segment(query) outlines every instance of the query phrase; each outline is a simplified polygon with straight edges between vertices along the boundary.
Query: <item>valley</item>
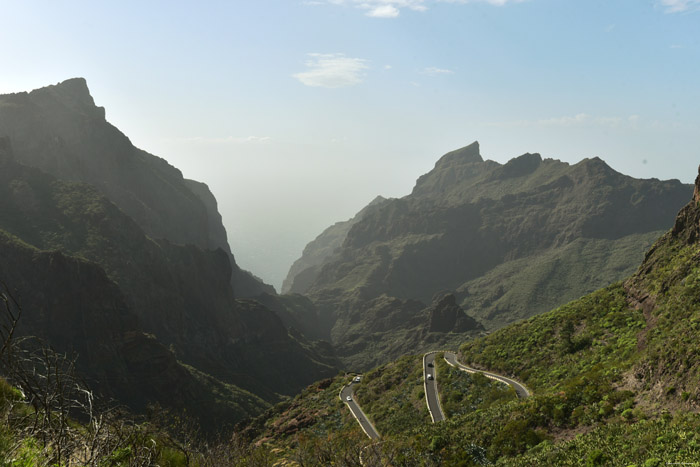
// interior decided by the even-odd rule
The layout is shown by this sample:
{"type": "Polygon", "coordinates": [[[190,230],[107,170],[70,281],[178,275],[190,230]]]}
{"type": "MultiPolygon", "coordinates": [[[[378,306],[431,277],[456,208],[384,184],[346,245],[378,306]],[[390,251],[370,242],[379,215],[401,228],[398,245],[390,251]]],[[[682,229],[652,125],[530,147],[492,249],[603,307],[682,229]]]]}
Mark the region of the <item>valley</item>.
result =
{"type": "MultiPolygon", "coordinates": [[[[697,363],[693,356],[697,348],[693,341],[698,313],[696,278],[699,266],[700,201],[697,188],[690,202],[680,211],[673,227],[655,243],[634,275],[558,308],[464,343],[455,357],[472,367],[490,369],[502,374],[516,375],[528,388],[517,385],[513,389],[478,372],[471,374],[453,366],[455,354],[446,353],[449,362],[431,355],[424,368],[420,355],[407,356],[364,373],[352,396],[376,426],[383,443],[363,442],[374,458],[386,463],[406,465],[484,465],[492,462],[501,465],[658,465],[662,462],[693,462],[700,452],[696,433],[700,423],[698,414],[697,363]],[[427,367],[438,384],[439,404],[446,420],[433,423],[426,404],[427,367]]],[[[308,447],[297,442],[314,429],[313,422],[295,436],[272,437],[289,452],[302,453],[308,447]]],[[[304,407],[306,395],[300,395],[294,403],[304,407]]],[[[273,425],[280,413],[265,417],[273,425]]],[[[326,439],[330,445],[339,446],[332,438],[326,439]]]]}
{"type": "Polygon", "coordinates": [[[206,185],[189,179],[163,159],[136,148],[122,132],[105,120],[105,109],[96,106],[84,80],[77,78],[27,93],[0,95],[0,277],[4,324],[2,361],[6,442],[26,459],[70,465],[65,456],[80,456],[85,465],[120,455],[111,465],[148,465],[171,456],[175,465],[255,465],[356,465],[363,459],[387,465],[542,465],[646,463],[662,457],[670,462],[689,462],[699,453],[693,432],[700,427],[695,350],[700,213],[700,174],[694,185],[624,176],[596,157],[571,164],[528,153],[502,164],[483,158],[477,142],[441,156],[431,171],[419,177],[411,193],[401,198],[378,197],[349,220],[333,224],[310,242],[290,270],[282,294],[236,265],[216,199],[206,185]],[[89,458],[80,453],[96,424],[65,431],[70,416],[78,424],[118,409],[124,414],[110,418],[109,433],[128,430],[130,435],[99,446],[89,458]],[[72,406],[61,405],[69,396],[37,402],[49,390],[36,384],[51,367],[70,369],[72,406]],[[40,441],[58,429],[62,452],[40,441]],[[46,420],[41,433],[26,421],[31,413],[46,420]],[[59,429],[51,423],[53,413],[61,413],[59,429]],[[155,448],[143,442],[149,436],[160,440],[155,448]],[[617,448],[625,438],[625,456],[617,448]]]}

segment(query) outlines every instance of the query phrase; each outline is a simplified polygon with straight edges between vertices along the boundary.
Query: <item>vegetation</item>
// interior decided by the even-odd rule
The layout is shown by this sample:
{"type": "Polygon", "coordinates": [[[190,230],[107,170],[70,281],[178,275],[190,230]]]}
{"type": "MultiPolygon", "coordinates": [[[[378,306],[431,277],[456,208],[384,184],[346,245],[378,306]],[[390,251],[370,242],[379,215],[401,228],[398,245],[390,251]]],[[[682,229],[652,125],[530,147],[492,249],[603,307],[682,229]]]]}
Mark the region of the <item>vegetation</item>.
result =
{"type": "MultiPolygon", "coordinates": [[[[673,231],[654,244],[636,275],[624,282],[617,283],[553,310],[462,345],[459,359],[476,367],[516,376],[533,390],[534,396],[518,401],[505,387],[477,375],[470,376],[445,364],[441,358],[436,359],[437,378],[442,406],[448,417],[443,423],[430,423],[420,389],[420,357],[407,357],[368,372],[358,388],[358,400],[384,437],[379,456],[383,459],[400,459],[406,465],[623,465],[652,466],[697,461],[700,454],[700,417],[697,413],[700,365],[697,335],[700,330],[700,243],[685,239],[698,237],[673,231]]],[[[690,225],[698,229],[695,217],[690,225]]]]}
{"type": "Polygon", "coordinates": [[[437,382],[441,405],[444,413],[447,418],[453,417],[477,410],[485,409],[495,405],[514,400],[517,396],[511,387],[488,378],[482,374],[476,373],[471,374],[460,370],[446,363],[442,353],[436,356],[435,364],[437,372],[437,382]]]}
{"type": "Polygon", "coordinates": [[[568,302],[618,281],[633,274],[649,248],[664,232],[653,231],[646,233],[633,234],[617,239],[579,238],[563,246],[550,249],[540,254],[505,262],[492,269],[482,276],[463,284],[457,292],[464,297],[462,306],[492,331],[508,324],[549,311],[554,306],[568,302]],[[571,287],[579,281],[586,287],[571,287]]]}
{"type": "Polygon", "coordinates": [[[577,434],[571,439],[558,443],[544,442],[526,454],[513,459],[502,459],[499,465],[559,465],[582,466],[601,466],[614,465],[642,467],[652,467],[678,464],[696,465],[700,456],[700,415],[679,413],[674,416],[663,414],[659,418],[638,420],[632,419],[620,423],[602,424],[589,432],[577,434]]]}
{"type": "Polygon", "coordinates": [[[515,375],[527,385],[537,392],[563,389],[570,381],[588,374],[604,379],[608,385],[618,381],[625,370],[631,367],[637,357],[637,333],[646,326],[642,313],[628,305],[626,291],[620,282],[563,306],[556,310],[504,328],[484,338],[465,343],[461,348],[461,361],[495,371],[515,375]]]}
{"type": "MultiPolygon", "coordinates": [[[[437,383],[447,420],[433,424],[426,409],[421,356],[412,354],[368,371],[356,386],[355,397],[383,437],[379,444],[367,438],[338,395],[353,375],[343,374],[320,381],[271,407],[251,392],[234,386],[246,361],[272,362],[267,366],[252,366],[240,380],[278,402],[272,387],[288,389],[330,371],[334,350],[305,341],[296,331],[288,331],[273,312],[253,300],[235,300],[230,288],[230,265],[227,254],[153,240],[112,202],[89,186],[65,182],[4,159],[0,177],[0,275],[12,275],[36,310],[26,329],[42,329],[59,351],[38,339],[15,335],[23,309],[6,287],[0,290],[0,462],[10,466],[129,465],[193,466],[320,465],[440,465],[656,465],[697,461],[700,457],[700,344],[700,207],[697,200],[682,210],[674,228],[650,249],[636,275],[549,311],[461,345],[459,358],[472,366],[515,376],[535,392],[531,398],[516,399],[512,390],[479,374],[466,374],[436,359],[437,383]],[[69,348],[81,349],[86,370],[102,384],[131,394],[140,401],[170,397],[170,410],[151,405],[140,418],[102,402],[79,376],[79,362],[69,348]],[[221,439],[206,438],[190,417],[210,413],[223,416],[204,430],[219,432],[221,439]],[[267,408],[266,413],[226,431],[224,412],[236,420],[267,408]],[[145,322],[170,348],[143,333],[135,323],[145,322]]],[[[598,159],[571,166],[529,154],[503,165],[483,161],[474,146],[446,155],[407,198],[385,201],[317,246],[325,248],[345,237],[339,248],[321,252],[323,273],[308,280],[318,310],[302,297],[270,301],[285,310],[287,323],[323,316],[329,308],[346,310],[311,331],[336,337],[358,367],[407,347],[416,349],[468,335],[447,331],[438,336],[425,325],[425,298],[446,285],[495,324],[536,312],[551,300],[563,300],[629,270],[640,245],[659,227],[663,205],[688,190],[677,183],[640,182],[618,175],[598,159]]]]}
{"type": "Polygon", "coordinates": [[[423,425],[431,422],[425,400],[423,379],[422,360],[420,356],[414,355],[407,355],[396,361],[376,368],[366,373],[355,390],[356,399],[382,436],[407,432],[423,425]]]}
{"type": "Polygon", "coordinates": [[[616,172],[597,157],[573,165],[527,153],[504,164],[481,159],[478,142],[443,156],[431,171],[419,178],[411,194],[399,199],[385,200],[362,213],[347,230],[332,228],[309,245],[292,273],[299,277],[297,292],[307,294],[319,309],[321,331],[332,337],[346,366],[358,370],[370,368],[401,355],[447,344],[449,329],[440,336],[420,328],[426,317],[421,313],[438,294],[451,290],[464,310],[490,330],[548,311],[631,275],[654,240],[673,223],[673,216],[691,195],[692,187],[676,181],[638,180],[616,172]],[[389,310],[377,305],[377,301],[394,299],[403,302],[389,310]],[[386,327],[388,313],[395,315],[394,325],[386,327]],[[330,249],[324,239],[336,246],[330,249]]]}

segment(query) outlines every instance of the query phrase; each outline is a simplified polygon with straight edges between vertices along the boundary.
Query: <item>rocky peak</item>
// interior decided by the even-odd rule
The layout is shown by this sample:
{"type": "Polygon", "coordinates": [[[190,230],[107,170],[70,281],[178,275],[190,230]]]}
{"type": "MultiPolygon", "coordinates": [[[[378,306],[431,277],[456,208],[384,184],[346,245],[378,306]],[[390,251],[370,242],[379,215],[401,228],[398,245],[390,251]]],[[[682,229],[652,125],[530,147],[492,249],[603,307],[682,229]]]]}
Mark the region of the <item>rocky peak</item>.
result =
{"type": "Polygon", "coordinates": [[[586,173],[590,175],[595,174],[617,174],[617,172],[598,156],[590,158],[586,158],[579,162],[575,167],[581,167],[586,173]]]}
{"type": "Polygon", "coordinates": [[[462,181],[478,175],[482,170],[484,162],[480,154],[479,143],[476,141],[471,144],[462,148],[450,152],[442,156],[436,163],[432,171],[419,177],[413,190],[412,195],[419,196],[425,195],[429,196],[442,192],[449,187],[457,185],[462,181]]]}
{"type": "Polygon", "coordinates": [[[691,202],[681,209],[676,218],[672,231],[672,235],[677,238],[683,240],[687,243],[692,243],[697,242],[700,238],[700,166],[698,170],[699,173],[695,180],[694,192],[691,202]]]}
{"type": "Polygon", "coordinates": [[[429,329],[430,332],[464,332],[477,329],[484,330],[483,326],[473,318],[466,314],[462,308],[457,303],[454,295],[448,293],[436,299],[430,308],[429,329]]]}
{"type": "Polygon", "coordinates": [[[536,153],[526,153],[507,162],[500,170],[500,178],[512,178],[527,175],[535,171],[539,167],[542,162],[542,158],[540,154],[536,153]]]}
{"type": "Polygon", "coordinates": [[[386,201],[388,199],[380,195],[377,195],[367,206],[367,207],[374,206],[382,203],[386,201]]]}
{"type": "Polygon", "coordinates": [[[464,147],[447,153],[439,159],[435,166],[436,169],[442,166],[447,166],[460,165],[468,163],[474,163],[483,162],[483,159],[480,154],[480,147],[477,140],[469,145],[464,147]]]}
{"type": "Polygon", "coordinates": [[[105,119],[105,108],[96,106],[93,98],[91,95],[85,79],[80,77],[69,79],[56,84],[32,91],[30,96],[44,100],[52,100],[61,105],[72,110],[101,120],[105,119]]]}

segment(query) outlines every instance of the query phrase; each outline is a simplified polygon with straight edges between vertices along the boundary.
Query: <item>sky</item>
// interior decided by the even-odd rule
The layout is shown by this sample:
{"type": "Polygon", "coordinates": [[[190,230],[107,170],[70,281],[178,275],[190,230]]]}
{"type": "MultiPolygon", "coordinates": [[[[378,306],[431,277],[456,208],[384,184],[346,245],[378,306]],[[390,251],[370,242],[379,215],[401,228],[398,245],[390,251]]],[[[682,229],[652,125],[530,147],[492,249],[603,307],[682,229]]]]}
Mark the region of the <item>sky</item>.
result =
{"type": "Polygon", "coordinates": [[[96,104],[105,107],[107,118],[141,148],[168,160],[188,177],[207,183],[217,198],[237,263],[278,288],[303,247],[334,222],[348,219],[376,196],[399,197],[409,194],[418,176],[430,170],[442,154],[479,140],[483,158],[503,162],[529,151],[571,163],[598,155],[617,171],[640,178],[693,180],[700,160],[700,0],[397,0],[73,1],[0,0],[0,93],[27,91],[78,76],[86,78],[96,104]]]}

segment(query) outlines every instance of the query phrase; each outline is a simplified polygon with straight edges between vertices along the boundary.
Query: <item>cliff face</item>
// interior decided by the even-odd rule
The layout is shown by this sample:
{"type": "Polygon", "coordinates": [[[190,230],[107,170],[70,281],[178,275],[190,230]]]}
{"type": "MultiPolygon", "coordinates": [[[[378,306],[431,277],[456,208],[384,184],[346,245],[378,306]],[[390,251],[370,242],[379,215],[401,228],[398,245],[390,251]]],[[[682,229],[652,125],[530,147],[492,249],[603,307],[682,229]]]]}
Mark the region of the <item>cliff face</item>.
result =
{"type": "Polygon", "coordinates": [[[692,201],[680,211],[676,219],[672,232],[673,236],[682,240],[689,244],[697,242],[700,237],[700,166],[699,169],[699,174],[696,178],[692,201]]]}
{"type": "Polygon", "coordinates": [[[453,332],[462,333],[474,330],[484,330],[483,326],[473,318],[463,312],[465,311],[456,303],[454,295],[448,293],[430,308],[429,329],[430,332],[453,332]]]}
{"type": "Polygon", "coordinates": [[[92,389],[104,397],[113,398],[137,411],[156,401],[165,407],[187,411],[203,423],[231,424],[236,421],[259,413],[269,405],[263,400],[233,386],[226,387],[219,401],[205,395],[211,394],[211,387],[195,377],[191,370],[180,364],[174,354],[155,338],[144,333],[138,326],[138,318],[118,286],[109,279],[102,268],[86,260],[69,256],[59,251],[39,251],[0,229],[0,276],[22,307],[22,315],[15,336],[30,335],[39,337],[56,350],[77,357],[77,368],[92,389]]]}
{"type": "Polygon", "coordinates": [[[232,265],[231,281],[234,287],[234,294],[239,297],[256,297],[261,294],[265,293],[272,294],[276,293],[273,287],[265,283],[253,274],[238,267],[235,261],[235,257],[228,247],[227,234],[222,222],[222,218],[218,210],[218,204],[216,199],[206,184],[194,180],[184,179],[185,184],[202,202],[206,211],[207,217],[207,227],[210,241],[209,248],[221,248],[229,254],[229,258],[232,265]]]}
{"type": "Polygon", "coordinates": [[[349,229],[339,248],[319,265],[312,281],[302,290],[315,302],[324,318],[319,321],[339,346],[349,338],[347,323],[362,309],[362,304],[382,295],[429,303],[436,292],[453,292],[458,304],[490,329],[545,311],[631,274],[644,252],[659,235],[673,223],[673,215],[685,202],[693,189],[677,181],[637,180],[614,171],[598,158],[584,160],[574,165],[541,158],[538,154],[526,154],[503,164],[483,160],[475,143],[441,157],[431,172],[420,177],[411,194],[401,199],[389,200],[367,213],[349,229]]]}
{"type": "Polygon", "coordinates": [[[43,336],[54,346],[78,351],[85,375],[102,388],[112,380],[111,366],[125,383],[109,392],[138,410],[151,401],[179,408],[191,407],[193,400],[202,401],[202,416],[210,423],[223,420],[230,422],[260,410],[267,404],[246,389],[272,402],[282,394],[292,394],[312,382],[336,372],[332,352],[321,352],[298,336],[291,335],[276,313],[258,303],[235,298],[231,277],[243,277],[247,288],[256,292],[271,290],[237,267],[228,248],[214,198],[204,184],[184,180],[179,172],[162,160],[134,148],[123,134],[104,121],[104,112],[93,105],[82,79],[70,81],[30,93],[0,96],[0,136],[0,162],[0,231],[8,240],[0,244],[0,257],[5,262],[0,280],[19,290],[28,316],[23,332],[43,336]],[[65,269],[48,268],[49,275],[29,272],[37,255],[50,264],[67,264],[65,269]],[[17,244],[34,254],[17,254],[17,244]]]}
{"type": "MultiPolygon", "coordinates": [[[[105,108],[95,106],[84,78],[75,78],[27,93],[0,95],[0,136],[10,136],[16,160],[25,165],[36,167],[63,180],[85,182],[97,188],[125,212],[152,238],[163,238],[178,244],[192,244],[204,249],[230,251],[225,232],[214,198],[204,184],[184,179],[180,171],[160,158],[134,147],[125,135],[105,120],[105,108]]],[[[245,281],[235,288],[240,296],[254,295],[271,287],[245,281]]],[[[239,276],[238,267],[231,256],[235,278],[239,276]]]]}
{"type": "Polygon", "coordinates": [[[155,335],[161,343],[173,349],[179,359],[228,383],[234,383],[262,394],[291,393],[308,383],[333,371],[331,367],[318,362],[314,355],[289,336],[282,322],[273,312],[261,306],[254,308],[255,316],[251,317],[251,306],[234,298],[230,282],[232,271],[228,254],[222,250],[203,250],[193,245],[177,245],[164,240],[155,241],[149,238],[136,223],[104,196],[86,184],[60,181],[38,170],[10,161],[4,165],[0,177],[0,228],[41,250],[60,250],[70,255],[82,257],[100,266],[125,294],[144,330],[155,335]],[[298,360],[295,367],[304,369],[297,372],[279,366],[279,359],[271,358],[269,362],[249,368],[245,356],[269,346],[298,360]]]}

